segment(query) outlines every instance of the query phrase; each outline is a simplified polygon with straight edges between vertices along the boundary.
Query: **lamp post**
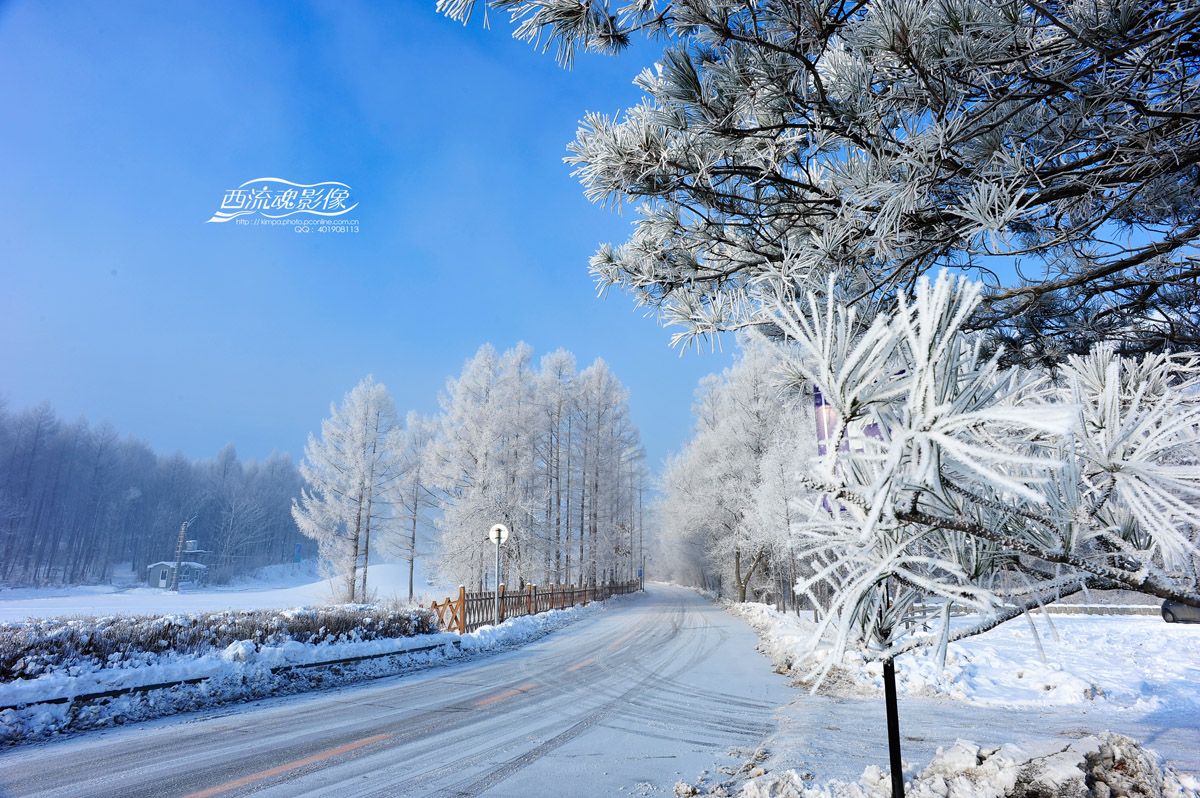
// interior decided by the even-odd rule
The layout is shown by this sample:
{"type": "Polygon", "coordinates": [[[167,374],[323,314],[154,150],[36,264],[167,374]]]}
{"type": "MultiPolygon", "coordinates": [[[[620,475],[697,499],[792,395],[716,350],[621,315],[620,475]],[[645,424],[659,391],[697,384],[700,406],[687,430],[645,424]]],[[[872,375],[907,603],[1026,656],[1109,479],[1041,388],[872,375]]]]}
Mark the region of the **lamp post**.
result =
{"type": "Polygon", "coordinates": [[[499,626],[500,620],[500,595],[499,590],[500,580],[500,546],[506,541],[509,534],[508,528],[502,524],[496,524],[489,531],[489,538],[495,545],[496,556],[495,561],[494,623],[499,626]]]}

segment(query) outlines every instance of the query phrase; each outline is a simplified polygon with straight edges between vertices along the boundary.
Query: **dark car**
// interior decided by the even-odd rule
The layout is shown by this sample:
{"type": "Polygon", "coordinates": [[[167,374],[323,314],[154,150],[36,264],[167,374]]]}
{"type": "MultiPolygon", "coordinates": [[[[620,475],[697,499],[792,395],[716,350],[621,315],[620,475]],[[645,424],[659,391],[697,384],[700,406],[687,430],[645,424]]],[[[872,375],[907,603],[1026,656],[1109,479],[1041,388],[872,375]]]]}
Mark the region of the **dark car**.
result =
{"type": "Polygon", "coordinates": [[[1200,608],[1193,607],[1171,600],[1165,600],[1162,606],[1161,611],[1163,619],[1168,623],[1183,622],[1193,622],[1200,623],[1200,608]]]}

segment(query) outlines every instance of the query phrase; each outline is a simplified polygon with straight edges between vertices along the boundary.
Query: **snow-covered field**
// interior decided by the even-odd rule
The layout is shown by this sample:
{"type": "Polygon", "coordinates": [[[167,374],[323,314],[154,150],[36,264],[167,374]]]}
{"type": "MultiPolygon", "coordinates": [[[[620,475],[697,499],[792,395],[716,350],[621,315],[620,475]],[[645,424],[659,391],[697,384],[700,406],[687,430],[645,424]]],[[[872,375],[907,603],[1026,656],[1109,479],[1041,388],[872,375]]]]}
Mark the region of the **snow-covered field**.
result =
{"type": "MultiPolygon", "coordinates": [[[[0,622],[66,616],[159,613],[181,614],[228,609],[260,609],[285,608],[329,603],[332,595],[330,583],[319,576],[313,561],[295,565],[281,565],[263,569],[250,579],[228,585],[183,590],[178,593],[144,586],[124,587],[106,585],[85,587],[0,589],[0,622]]],[[[380,601],[408,600],[408,565],[384,563],[370,566],[367,589],[380,601]]],[[[450,590],[427,578],[419,560],[414,582],[416,599],[433,598],[440,600],[450,594],[450,590]]]]}
{"type": "MultiPolygon", "coordinates": [[[[199,656],[163,652],[130,666],[68,665],[39,674],[37,678],[0,683],[0,707],[16,707],[29,703],[188,680],[205,681],[137,695],[121,695],[77,710],[66,704],[34,704],[21,709],[0,709],[0,743],[37,738],[56,731],[85,729],[150,718],[201,707],[355,681],[423,667],[470,654],[508,648],[536,638],[601,607],[596,605],[508,620],[498,628],[486,627],[466,636],[438,635],[379,640],[328,640],[316,645],[290,641],[272,646],[245,640],[199,656]],[[338,675],[303,667],[315,663],[360,657],[372,658],[340,669],[338,675]]],[[[199,613],[224,610],[286,609],[329,604],[332,586],[319,577],[312,563],[265,568],[252,578],[227,586],[187,589],[177,593],[156,588],[112,586],[0,590],[0,622],[68,616],[150,615],[166,620],[199,613]]],[[[370,566],[368,588],[378,601],[406,603],[408,591],[408,565],[387,563],[370,566]]],[[[429,598],[445,599],[451,590],[435,587],[419,568],[416,577],[416,601],[427,604],[429,598]]]]}

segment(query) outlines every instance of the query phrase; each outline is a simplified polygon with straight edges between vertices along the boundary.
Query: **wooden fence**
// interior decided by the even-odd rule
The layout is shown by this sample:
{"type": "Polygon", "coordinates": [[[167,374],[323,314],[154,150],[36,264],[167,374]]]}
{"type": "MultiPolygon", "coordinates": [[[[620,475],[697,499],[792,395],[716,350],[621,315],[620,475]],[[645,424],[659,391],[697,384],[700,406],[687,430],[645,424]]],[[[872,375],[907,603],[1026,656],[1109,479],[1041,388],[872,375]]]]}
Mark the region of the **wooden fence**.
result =
{"type": "MultiPolygon", "coordinates": [[[[641,588],[638,580],[624,582],[575,586],[559,584],[543,589],[531,584],[523,590],[507,592],[505,584],[500,584],[500,622],[508,618],[534,614],[607,599],[612,596],[636,592],[641,588]]],[[[492,591],[468,593],[461,585],[457,597],[449,597],[441,602],[433,601],[430,606],[441,631],[464,634],[494,622],[495,608],[495,595],[492,591]]]]}

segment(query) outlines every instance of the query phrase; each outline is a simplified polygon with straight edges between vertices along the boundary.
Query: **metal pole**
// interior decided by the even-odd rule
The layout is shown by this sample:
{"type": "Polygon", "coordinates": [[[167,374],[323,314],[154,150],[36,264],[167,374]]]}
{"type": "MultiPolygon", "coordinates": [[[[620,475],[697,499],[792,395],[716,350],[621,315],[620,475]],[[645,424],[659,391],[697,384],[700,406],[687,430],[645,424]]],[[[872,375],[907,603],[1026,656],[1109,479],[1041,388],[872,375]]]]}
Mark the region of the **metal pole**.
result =
{"type": "Polygon", "coordinates": [[[500,596],[499,592],[500,576],[500,539],[497,534],[495,545],[496,549],[495,570],[494,597],[494,624],[498,626],[500,622],[500,596]]]}
{"type": "Polygon", "coordinates": [[[883,667],[888,741],[891,774],[892,798],[904,798],[904,778],[901,757],[901,748],[898,717],[897,695],[894,658],[884,660],[883,667]]]}

